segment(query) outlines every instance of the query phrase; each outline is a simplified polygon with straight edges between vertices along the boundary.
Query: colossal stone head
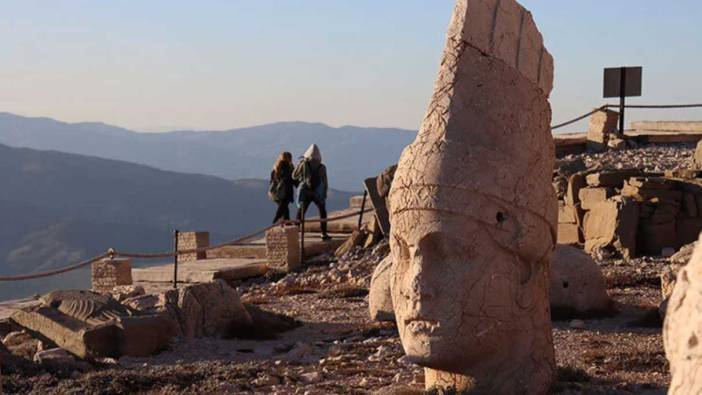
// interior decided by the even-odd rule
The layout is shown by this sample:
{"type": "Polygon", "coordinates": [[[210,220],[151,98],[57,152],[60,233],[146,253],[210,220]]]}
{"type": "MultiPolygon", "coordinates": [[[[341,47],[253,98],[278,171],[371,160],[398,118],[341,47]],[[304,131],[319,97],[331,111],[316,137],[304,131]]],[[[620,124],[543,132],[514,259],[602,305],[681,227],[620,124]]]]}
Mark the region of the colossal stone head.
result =
{"type": "Polygon", "coordinates": [[[390,193],[392,270],[391,293],[403,347],[410,358],[427,369],[427,388],[434,385],[508,393],[519,386],[530,394],[547,391],[555,368],[549,312],[548,283],[549,264],[556,238],[557,204],[551,181],[555,153],[550,132],[551,113],[548,98],[551,89],[553,62],[529,13],[513,0],[457,0],[435,92],[415,142],[403,151],[390,193]]]}

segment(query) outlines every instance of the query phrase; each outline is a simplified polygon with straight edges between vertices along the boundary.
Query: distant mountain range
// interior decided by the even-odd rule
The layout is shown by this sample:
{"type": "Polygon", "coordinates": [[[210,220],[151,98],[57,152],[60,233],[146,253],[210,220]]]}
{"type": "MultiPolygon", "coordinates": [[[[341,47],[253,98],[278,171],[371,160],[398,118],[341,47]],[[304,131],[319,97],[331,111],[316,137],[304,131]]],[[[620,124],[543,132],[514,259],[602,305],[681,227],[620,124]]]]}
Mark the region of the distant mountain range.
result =
{"type": "Polygon", "coordinates": [[[210,175],[232,180],[248,178],[264,179],[268,177],[273,162],[281,151],[291,151],[297,158],[312,142],[319,145],[329,173],[330,185],[335,188],[348,191],[361,191],[363,179],[376,175],[388,166],[396,163],[403,148],[414,139],[416,132],[401,129],[365,128],[350,126],[335,128],[319,123],[287,122],[223,131],[179,131],[163,133],[140,133],[100,123],[66,123],[47,118],[29,118],[0,112],[0,144],[46,150],[52,150],[131,162],[183,173],[194,173],[210,175]]]}
{"type": "MultiPolygon", "coordinates": [[[[231,181],[211,176],[177,173],[126,162],[51,151],[44,151],[0,145],[0,274],[24,273],[66,265],[101,253],[111,247],[124,250],[161,251],[172,248],[172,229],[211,231],[213,242],[233,238],[270,223],[276,207],[266,197],[267,181],[254,179],[231,181]]],[[[43,289],[59,280],[39,284],[25,283],[0,283],[0,299],[20,296],[32,289],[43,289]]],[[[329,195],[328,206],[332,209],[346,208],[351,194],[332,190],[329,195]]],[[[62,287],[77,286],[66,282],[61,282],[62,287]]]]}

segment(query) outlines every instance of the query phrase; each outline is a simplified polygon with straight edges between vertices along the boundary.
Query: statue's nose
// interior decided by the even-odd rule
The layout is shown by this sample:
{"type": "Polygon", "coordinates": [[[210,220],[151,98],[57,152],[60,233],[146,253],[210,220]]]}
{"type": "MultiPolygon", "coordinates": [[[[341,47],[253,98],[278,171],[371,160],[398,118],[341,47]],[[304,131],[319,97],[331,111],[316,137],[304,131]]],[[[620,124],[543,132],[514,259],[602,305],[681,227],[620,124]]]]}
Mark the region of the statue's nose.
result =
{"type": "Polygon", "coordinates": [[[417,249],[411,252],[409,275],[409,292],[410,299],[414,302],[431,299],[435,296],[435,288],[432,279],[431,271],[434,269],[426,257],[417,249]]]}

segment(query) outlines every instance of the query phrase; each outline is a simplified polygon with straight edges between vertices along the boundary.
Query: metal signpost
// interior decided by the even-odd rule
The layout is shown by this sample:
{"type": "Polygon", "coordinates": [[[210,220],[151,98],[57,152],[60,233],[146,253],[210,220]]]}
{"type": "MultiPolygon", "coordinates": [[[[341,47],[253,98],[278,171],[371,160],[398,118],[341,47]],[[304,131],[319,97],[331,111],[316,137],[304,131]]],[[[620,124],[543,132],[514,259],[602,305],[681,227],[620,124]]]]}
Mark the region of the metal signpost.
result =
{"type": "Polygon", "coordinates": [[[625,97],[637,97],[642,95],[642,67],[619,67],[617,68],[604,68],[604,85],[603,92],[604,98],[620,97],[619,133],[623,135],[625,126],[625,97]]]}

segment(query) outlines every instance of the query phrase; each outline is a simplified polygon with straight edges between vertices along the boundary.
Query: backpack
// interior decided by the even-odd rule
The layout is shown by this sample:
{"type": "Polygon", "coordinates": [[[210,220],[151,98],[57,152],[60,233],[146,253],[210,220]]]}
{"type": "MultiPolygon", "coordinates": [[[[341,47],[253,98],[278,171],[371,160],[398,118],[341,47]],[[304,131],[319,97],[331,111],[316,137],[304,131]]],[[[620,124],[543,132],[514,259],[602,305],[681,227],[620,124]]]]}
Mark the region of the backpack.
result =
{"type": "Polygon", "coordinates": [[[285,183],[283,179],[277,179],[272,175],[269,183],[268,194],[268,198],[276,202],[280,201],[283,199],[285,192],[284,187],[285,189],[285,183]]]}
{"type": "Polygon", "coordinates": [[[320,169],[322,165],[319,164],[313,168],[310,164],[310,161],[305,161],[304,166],[302,183],[305,188],[311,191],[316,191],[321,184],[321,178],[320,169]]]}

